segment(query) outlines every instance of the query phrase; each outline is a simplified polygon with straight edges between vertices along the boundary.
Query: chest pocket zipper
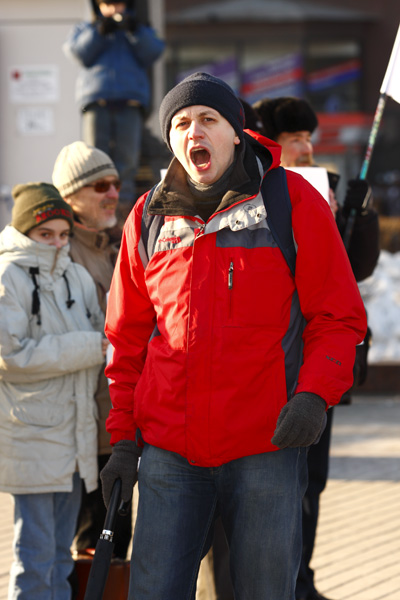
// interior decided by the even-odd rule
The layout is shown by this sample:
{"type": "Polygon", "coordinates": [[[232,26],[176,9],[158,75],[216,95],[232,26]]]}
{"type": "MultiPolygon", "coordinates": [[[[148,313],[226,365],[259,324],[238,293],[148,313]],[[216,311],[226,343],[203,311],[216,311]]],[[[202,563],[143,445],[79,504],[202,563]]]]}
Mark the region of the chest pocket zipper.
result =
{"type": "Polygon", "coordinates": [[[234,264],[232,259],[230,263],[228,271],[228,281],[229,303],[229,310],[228,312],[229,320],[231,320],[233,315],[233,306],[232,308],[233,300],[233,284],[234,268],[234,264]]]}

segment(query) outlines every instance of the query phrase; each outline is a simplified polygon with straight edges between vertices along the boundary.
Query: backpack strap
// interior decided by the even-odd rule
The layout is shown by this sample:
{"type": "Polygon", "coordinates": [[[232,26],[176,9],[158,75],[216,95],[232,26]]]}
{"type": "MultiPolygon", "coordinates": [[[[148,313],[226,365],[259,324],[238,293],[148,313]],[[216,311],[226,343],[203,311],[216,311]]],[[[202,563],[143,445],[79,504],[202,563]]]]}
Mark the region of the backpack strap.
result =
{"type": "Polygon", "coordinates": [[[148,261],[154,253],[156,241],[164,221],[164,215],[149,215],[147,210],[155,190],[159,184],[157,184],[148,192],[143,209],[141,227],[141,235],[143,243],[147,253],[148,261]]]}
{"type": "Polygon", "coordinates": [[[261,191],[267,214],[267,222],[273,237],[281,251],[294,277],[295,274],[296,254],[296,249],[293,237],[291,213],[292,209],[287,183],[286,173],[284,167],[279,167],[269,170],[263,180],[261,191]]]}

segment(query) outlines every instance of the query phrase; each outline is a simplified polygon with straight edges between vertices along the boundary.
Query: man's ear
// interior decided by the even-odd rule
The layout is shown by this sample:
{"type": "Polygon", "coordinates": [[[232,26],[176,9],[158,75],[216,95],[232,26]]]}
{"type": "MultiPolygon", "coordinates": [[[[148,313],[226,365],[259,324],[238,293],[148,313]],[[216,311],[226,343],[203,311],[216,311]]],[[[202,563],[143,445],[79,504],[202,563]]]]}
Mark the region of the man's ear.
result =
{"type": "Polygon", "coordinates": [[[234,143],[235,145],[239,145],[240,144],[240,140],[238,136],[236,135],[234,139],[234,143]]]}
{"type": "Polygon", "coordinates": [[[68,204],[71,206],[73,205],[73,195],[71,195],[69,196],[63,197],[63,200],[68,204]]]}

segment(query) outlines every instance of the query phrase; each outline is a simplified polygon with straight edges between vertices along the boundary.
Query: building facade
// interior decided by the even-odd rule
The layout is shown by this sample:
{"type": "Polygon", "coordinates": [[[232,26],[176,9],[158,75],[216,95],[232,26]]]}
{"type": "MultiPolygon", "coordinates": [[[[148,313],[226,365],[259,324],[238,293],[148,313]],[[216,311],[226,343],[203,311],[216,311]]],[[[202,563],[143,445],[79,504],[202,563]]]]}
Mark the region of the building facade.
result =
{"type": "MultiPolygon", "coordinates": [[[[400,6],[397,0],[383,0],[378,4],[369,0],[309,0],[223,0],[210,2],[206,0],[165,0],[167,52],[166,57],[166,88],[170,87],[193,70],[204,69],[222,77],[235,88],[240,97],[252,103],[260,98],[290,95],[306,98],[317,111],[320,125],[314,137],[315,152],[318,162],[335,168],[342,176],[337,196],[344,194],[344,180],[359,175],[381,86],[400,21],[400,6]]],[[[400,214],[400,106],[388,97],[368,175],[376,189],[376,203],[384,214],[400,214]]]]}
{"type": "MultiPolygon", "coordinates": [[[[164,56],[156,63],[153,74],[153,112],[147,124],[155,136],[160,136],[157,114],[163,94],[186,74],[199,68],[211,71],[222,77],[236,89],[239,95],[251,103],[263,96],[290,95],[302,96],[310,101],[318,113],[320,125],[314,139],[316,157],[320,164],[333,165],[343,177],[337,194],[343,194],[343,181],[359,173],[380,89],[400,20],[399,0],[382,0],[379,4],[370,0],[189,0],[147,0],[152,24],[168,44],[164,56]]],[[[14,183],[33,180],[50,180],[54,159],[62,146],[80,138],[80,114],[75,99],[75,83],[79,69],[63,56],[62,44],[74,23],[90,16],[89,0],[16,0],[12,2],[0,1],[0,197],[7,198],[14,183]]],[[[368,176],[374,184],[376,203],[383,215],[400,215],[400,105],[388,98],[368,176]]]]}

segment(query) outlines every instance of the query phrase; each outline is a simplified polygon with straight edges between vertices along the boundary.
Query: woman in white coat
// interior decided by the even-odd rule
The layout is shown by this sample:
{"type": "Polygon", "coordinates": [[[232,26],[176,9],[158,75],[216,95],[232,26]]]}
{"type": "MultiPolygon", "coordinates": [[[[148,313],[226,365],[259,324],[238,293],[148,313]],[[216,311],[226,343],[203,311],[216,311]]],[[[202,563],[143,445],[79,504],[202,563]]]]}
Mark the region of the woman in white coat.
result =
{"type": "Polygon", "coordinates": [[[90,493],[97,485],[97,442],[96,407],[93,396],[108,342],[103,335],[103,317],[98,303],[94,282],[83,266],[70,262],[68,241],[73,225],[72,211],[53,185],[42,183],[30,183],[16,186],[13,190],[14,204],[11,223],[0,234],[0,490],[13,495],[15,508],[14,533],[14,559],[10,575],[9,600],[70,600],[71,590],[68,579],[73,567],[70,550],[79,509],[82,481],[90,493]]]}

